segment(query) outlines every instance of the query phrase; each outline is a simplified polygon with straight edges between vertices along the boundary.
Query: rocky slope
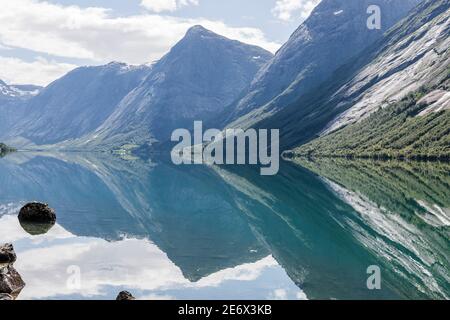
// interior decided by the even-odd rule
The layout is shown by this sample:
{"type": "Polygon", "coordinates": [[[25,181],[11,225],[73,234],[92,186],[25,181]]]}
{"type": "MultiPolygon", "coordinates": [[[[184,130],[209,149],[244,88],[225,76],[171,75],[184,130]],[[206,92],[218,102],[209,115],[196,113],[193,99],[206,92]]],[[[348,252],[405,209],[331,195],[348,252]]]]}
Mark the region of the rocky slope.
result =
{"type": "Polygon", "coordinates": [[[29,98],[38,94],[42,89],[42,87],[33,85],[7,85],[4,81],[0,80],[0,103],[7,100],[22,99],[29,98]]]}
{"type": "Polygon", "coordinates": [[[4,81],[0,80],[0,136],[8,131],[14,122],[18,121],[20,113],[24,104],[30,99],[37,95],[42,89],[42,87],[31,85],[7,85],[4,81]]]}
{"type": "Polygon", "coordinates": [[[420,158],[446,159],[450,156],[449,141],[449,124],[448,99],[450,67],[450,10],[450,2],[446,0],[431,0],[425,2],[403,23],[391,30],[375,58],[335,93],[332,99],[324,101],[324,106],[332,107],[337,116],[329,115],[329,124],[322,132],[323,137],[295,150],[299,154],[339,156],[420,158]]]}
{"type": "Polygon", "coordinates": [[[450,111],[445,109],[449,101],[446,97],[449,91],[440,88],[435,90],[429,89],[423,89],[407,96],[399,102],[376,112],[365,120],[314,140],[294,150],[297,155],[311,157],[322,156],[331,157],[398,158],[429,160],[450,160],[450,111]]]}
{"type": "Polygon", "coordinates": [[[215,116],[231,103],[248,84],[260,68],[271,58],[272,54],[263,49],[225,38],[210,31],[200,26],[195,26],[190,29],[182,40],[172,48],[170,52],[154,65],[150,74],[143,83],[126,96],[120,103],[117,109],[98,130],[86,138],[80,143],[81,147],[102,144],[116,145],[121,143],[128,142],[139,144],[151,142],[156,140],[164,142],[170,139],[171,132],[178,128],[191,128],[194,120],[205,120],[215,116]]]}
{"type": "Polygon", "coordinates": [[[247,127],[259,122],[300,99],[327,79],[341,66],[377,40],[391,27],[409,12],[421,0],[379,0],[373,1],[349,0],[323,0],[315,9],[310,16],[294,33],[289,40],[279,51],[276,55],[258,74],[242,98],[235,104],[230,106],[226,120],[230,127],[247,127]],[[370,5],[377,5],[381,8],[382,20],[381,30],[374,29],[367,28],[368,10],[370,5]]]}
{"type": "Polygon", "coordinates": [[[418,89],[425,84],[432,86],[441,81],[447,73],[449,52],[448,47],[449,0],[427,0],[414,9],[408,17],[403,20],[388,32],[383,38],[379,40],[357,57],[336,71],[331,78],[299,100],[289,105],[266,121],[262,121],[256,126],[277,128],[281,128],[281,149],[287,149],[306,143],[315,138],[350,123],[360,121],[368,116],[374,111],[400,100],[407,94],[418,89]]]}
{"type": "Polygon", "coordinates": [[[83,67],[76,69],[47,87],[36,97],[28,101],[24,107],[19,110],[19,119],[6,134],[10,139],[19,137],[36,144],[51,144],[65,140],[79,138],[95,129],[105,121],[115,109],[120,100],[139,84],[149,72],[150,68],[145,66],[136,67],[114,62],[104,66],[94,67],[83,67]]]}
{"type": "MultiPolygon", "coordinates": [[[[432,85],[438,83],[447,72],[449,59],[449,0],[383,0],[365,1],[323,0],[274,57],[263,49],[227,39],[198,26],[189,30],[184,38],[165,56],[151,67],[130,67],[116,62],[106,66],[77,69],[51,85],[20,109],[19,121],[7,132],[10,139],[19,144],[56,145],[61,148],[94,149],[152,144],[169,140],[171,132],[177,128],[191,128],[194,120],[205,120],[208,126],[279,128],[281,132],[281,149],[292,148],[348,125],[365,119],[377,110],[399,101],[410,92],[418,90],[423,84],[432,85]],[[382,30],[371,30],[367,27],[368,7],[375,4],[381,8],[382,30]]],[[[446,109],[445,95],[428,110],[446,109]]],[[[0,128],[0,139],[6,135],[0,128]]]]}
{"type": "Polygon", "coordinates": [[[409,93],[418,89],[424,85],[430,85],[439,81],[445,76],[450,66],[450,0],[428,0],[414,10],[414,11],[403,23],[398,25],[390,31],[383,42],[383,47],[373,61],[366,66],[348,83],[338,92],[345,102],[350,101],[348,109],[330,122],[326,128],[325,133],[362,119],[366,117],[378,108],[399,100],[409,93]]]}

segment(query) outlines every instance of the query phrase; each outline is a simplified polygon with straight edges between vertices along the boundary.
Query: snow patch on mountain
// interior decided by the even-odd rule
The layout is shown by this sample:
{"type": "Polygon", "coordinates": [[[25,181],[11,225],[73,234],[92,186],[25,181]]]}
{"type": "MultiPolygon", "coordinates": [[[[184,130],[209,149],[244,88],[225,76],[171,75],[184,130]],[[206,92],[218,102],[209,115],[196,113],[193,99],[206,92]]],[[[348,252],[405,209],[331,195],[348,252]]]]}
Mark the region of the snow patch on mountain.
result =
{"type": "Polygon", "coordinates": [[[33,96],[36,96],[42,89],[42,87],[30,85],[8,85],[0,79],[0,97],[19,98],[25,98],[33,96]]]}

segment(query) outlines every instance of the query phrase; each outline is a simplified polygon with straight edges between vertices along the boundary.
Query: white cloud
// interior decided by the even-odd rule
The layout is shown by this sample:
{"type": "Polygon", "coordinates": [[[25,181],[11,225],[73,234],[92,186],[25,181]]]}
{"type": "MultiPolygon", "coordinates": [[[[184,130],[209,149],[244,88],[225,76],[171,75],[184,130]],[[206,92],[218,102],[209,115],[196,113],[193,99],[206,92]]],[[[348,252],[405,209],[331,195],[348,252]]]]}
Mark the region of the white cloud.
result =
{"type": "Polygon", "coordinates": [[[33,62],[27,62],[16,58],[0,56],[0,79],[1,79],[10,84],[27,84],[46,85],[52,81],[62,76],[77,66],[75,65],[55,62],[38,56],[33,62]]]}
{"type": "MultiPolygon", "coordinates": [[[[76,58],[91,61],[91,64],[100,64],[112,61],[121,61],[133,64],[142,64],[159,59],[180,39],[191,26],[200,24],[213,31],[227,37],[263,47],[274,53],[281,45],[267,40],[263,32],[258,28],[231,27],[220,21],[205,19],[191,19],[155,14],[144,14],[122,17],[113,15],[110,9],[97,7],[83,8],[76,6],[65,6],[37,0],[16,0],[14,1],[3,1],[0,16],[2,23],[0,30],[0,41],[3,49],[10,47],[35,51],[37,56],[44,53],[51,56],[62,58],[76,58]]],[[[61,76],[65,72],[75,66],[41,58],[31,63],[12,58],[2,58],[8,65],[0,70],[0,79],[20,83],[46,84],[61,76]]],[[[198,4],[198,0],[176,0],[175,8],[198,4]]],[[[168,1],[157,1],[160,4],[168,1]]],[[[148,3],[155,1],[142,1],[148,3]]]]}
{"type": "Polygon", "coordinates": [[[272,11],[275,17],[281,20],[286,21],[290,21],[294,18],[305,20],[321,0],[277,0],[275,6],[272,11]]]}
{"type": "MultiPolygon", "coordinates": [[[[111,11],[105,8],[82,8],[75,6],[63,6],[40,1],[26,0],[4,1],[0,15],[2,26],[0,30],[0,41],[6,46],[17,47],[61,57],[89,59],[94,62],[101,63],[117,60],[135,64],[145,63],[159,58],[182,37],[190,26],[197,24],[201,24],[215,32],[234,39],[261,46],[272,51],[278,48],[279,44],[267,40],[261,30],[256,28],[236,28],[227,26],[224,22],[205,19],[191,19],[151,14],[145,14],[122,17],[112,16],[111,11]]],[[[178,3],[187,3],[193,1],[183,0],[178,3]]]]}
{"type": "Polygon", "coordinates": [[[270,299],[277,300],[287,300],[288,296],[287,291],[283,289],[276,289],[272,294],[270,297],[270,299]]]}
{"type": "Polygon", "coordinates": [[[158,13],[166,11],[172,12],[177,10],[183,7],[191,5],[198,5],[200,1],[196,0],[142,0],[140,5],[153,12],[154,12],[158,13]]]}

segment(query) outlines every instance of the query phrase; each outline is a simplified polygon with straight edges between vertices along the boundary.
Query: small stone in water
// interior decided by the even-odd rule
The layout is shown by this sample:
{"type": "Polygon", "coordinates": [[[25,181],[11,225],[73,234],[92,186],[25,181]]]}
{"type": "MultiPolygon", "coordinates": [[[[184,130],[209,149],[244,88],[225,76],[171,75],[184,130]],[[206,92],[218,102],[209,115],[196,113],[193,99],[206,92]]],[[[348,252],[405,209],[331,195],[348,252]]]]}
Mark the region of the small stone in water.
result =
{"type": "Polygon", "coordinates": [[[116,299],[118,301],[119,301],[136,300],[130,292],[126,291],[121,291],[123,292],[120,292],[116,299]]]}

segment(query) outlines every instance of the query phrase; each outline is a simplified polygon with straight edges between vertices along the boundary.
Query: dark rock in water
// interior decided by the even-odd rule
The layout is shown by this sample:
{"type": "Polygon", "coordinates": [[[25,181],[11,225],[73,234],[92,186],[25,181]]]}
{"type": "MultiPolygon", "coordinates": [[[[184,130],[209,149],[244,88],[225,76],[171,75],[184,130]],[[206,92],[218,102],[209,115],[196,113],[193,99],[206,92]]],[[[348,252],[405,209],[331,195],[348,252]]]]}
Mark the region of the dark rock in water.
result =
{"type": "Polygon", "coordinates": [[[46,204],[34,202],[27,204],[21,209],[18,217],[21,222],[38,223],[54,224],[56,221],[56,216],[55,211],[46,204]]]}
{"type": "Polygon", "coordinates": [[[130,292],[126,291],[121,291],[123,292],[120,292],[116,299],[118,301],[119,301],[136,300],[130,292]]]}
{"type": "Polygon", "coordinates": [[[15,262],[17,258],[12,244],[3,244],[5,245],[0,245],[0,264],[10,264],[15,262]]]}
{"type": "Polygon", "coordinates": [[[33,223],[21,221],[20,220],[20,224],[25,231],[29,234],[33,236],[45,234],[56,224],[54,223],[33,223]]]}
{"type": "Polygon", "coordinates": [[[5,244],[0,246],[0,300],[14,300],[25,286],[25,284],[20,275],[13,266],[13,264],[17,258],[12,244],[5,244]]]}
{"type": "Polygon", "coordinates": [[[25,284],[20,275],[12,265],[8,265],[3,267],[0,266],[0,293],[4,293],[9,294],[13,296],[17,296],[25,286],[25,284]]]}
{"type": "Polygon", "coordinates": [[[14,300],[14,297],[12,295],[4,293],[0,293],[0,301],[5,300],[3,301],[9,300],[7,301],[11,300],[14,300]]]}

